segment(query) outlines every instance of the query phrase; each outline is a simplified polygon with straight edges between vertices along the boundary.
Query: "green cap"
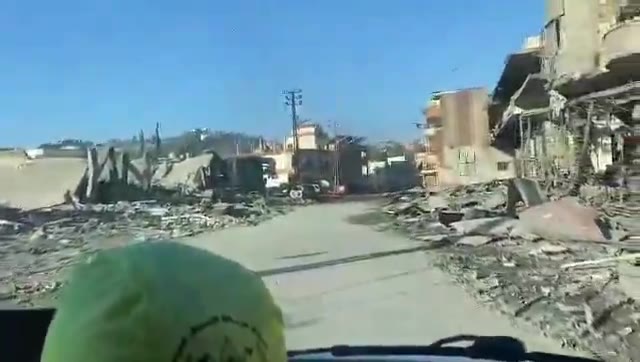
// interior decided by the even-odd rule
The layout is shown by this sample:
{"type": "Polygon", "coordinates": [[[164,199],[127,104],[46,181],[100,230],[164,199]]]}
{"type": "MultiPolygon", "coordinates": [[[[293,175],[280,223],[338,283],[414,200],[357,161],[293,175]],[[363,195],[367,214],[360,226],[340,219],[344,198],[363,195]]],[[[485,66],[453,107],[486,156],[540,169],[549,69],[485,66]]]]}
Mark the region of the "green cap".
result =
{"type": "Polygon", "coordinates": [[[63,290],[58,308],[47,335],[41,361],[46,362],[81,362],[242,361],[283,362],[287,360],[282,314],[262,280],[253,272],[232,261],[200,249],[173,242],[148,242],[100,252],[87,263],[77,266],[71,276],[69,284],[63,290]]]}

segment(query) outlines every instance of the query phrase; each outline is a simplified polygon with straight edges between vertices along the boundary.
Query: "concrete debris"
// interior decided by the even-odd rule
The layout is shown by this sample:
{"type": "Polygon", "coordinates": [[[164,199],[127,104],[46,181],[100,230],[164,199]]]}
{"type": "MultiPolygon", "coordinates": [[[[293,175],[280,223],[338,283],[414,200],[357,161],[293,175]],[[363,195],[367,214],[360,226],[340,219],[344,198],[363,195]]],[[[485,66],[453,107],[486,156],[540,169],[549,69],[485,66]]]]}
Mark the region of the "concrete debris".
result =
{"type": "Polygon", "coordinates": [[[530,231],[527,227],[527,225],[519,220],[512,220],[513,224],[509,232],[509,238],[520,239],[533,242],[538,241],[542,239],[542,237],[530,231]]]}
{"type": "Polygon", "coordinates": [[[525,228],[535,234],[551,240],[574,241],[585,241],[604,242],[605,238],[600,228],[597,223],[598,215],[595,209],[581,205],[577,199],[568,197],[556,201],[552,201],[531,207],[523,211],[519,215],[519,219],[525,226],[525,228]]]}
{"type": "Polygon", "coordinates": [[[450,273],[485,303],[490,303],[507,314],[527,320],[566,346],[588,350],[600,356],[610,356],[612,351],[628,360],[640,360],[640,304],[630,297],[631,292],[638,289],[638,279],[624,278],[625,285],[621,284],[618,270],[621,265],[634,268],[628,264],[640,261],[640,232],[636,231],[640,204],[607,189],[586,192],[587,198],[562,197],[564,193],[554,189],[544,190],[534,180],[517,180],[479,184],[440,190],[439,194],[414,193],[405,195],[400,203],[395,195],[390,195],[393,201],[383,210],[395,220],[394,227],[416,239],[429,244],[438,265],[450,273]],[[431,208],[428,201],[438,196],[440,209],[431,208]]]}
{"type": "Polygon", "coordinates": [[[485,200],[483,200],[482,204],[482,208],[487,209],[495,209],[500,208],[506,206],[507,202],[507,195],[503,191],[499,190],[487,195],[485,200]]]}
{"type": "Polygon", "coordinates": [[[544,243],[540,248],[540,253],[547,255],[552,255],[563,254],[569,252],[569,248],[563,245],[559,245],[547,243],[544,243]]]}
{"type": "Polygon", "coordinates": [[[207,196],[186,198],[182,202],[166,203],[157,200],[123,201],[111,204],[86,204],[81,211],[67,205],[38,210],[28,210],[0,207],[1,222],[0,227],[0,285],[12,287],[0,289],[0,299],[19,304],[44,306],[55,304],[55,292],[64,281],[64,272],[67,267],[90,256],[99,250],[136,242],[148,242],[161,239],[187,237],[236,225],[254,225],[275,216],[288,212],[295,204],[287,198],[266,199],[254,195],[246,198],[240,203],[216,203],[207,196]]]}
{"type": "Polygon", "coordinates": [[[433,195],[429,195],[429,196],[426,201],[427,204],[429,209],[432,210],[441,209],[445,209],[449,207],[447,199],[440,195],[434,194],[433,195]]]}
{"type": "Polygon", "coordinates": [[[137,201],[143,199],[196,194],[208,189],[212,191],[212,198],[224,201],[234,198],[236,193],[246,194],[250,192],[256,192],[261,195],[265,194],[263,158],[255,156],[222,158],[211,150],[201,155],[181,160],[171,159],[157,159],[149,153],[143,153],[141,158],[131,159],[128,152],[110,147],[74,150],[69,154],[63,154],[34,159],[29,158],[24,151],[0,151],[0,199],[4,205],[27,210],[32,210],[66,204],[71,204],[79,208],[84,204],[103,204],[121,201],[137,201]]]}
{"type": "Polygon", "coordinates": [[[23,224],[7,220],[4,220],[0,219],[0,234],[12,234],[20,232],[24,227],[24,225],[23,224]]]}
{"type": "Polygon", "coordinates": [[[492,238],[485,236],[478,235],[476,236],[465,236],[456,241],[456,245],[473,246],[473,247],[478,246],[485,245],[491,242],[492,238]]]}
{"type": "Polygon", "coordinates": [[[622,261],[635,260],[640,258],[640,253],[636,253],[632,254],[629,254],[612,257],[603,258],[578,262],[574,262],[561,265],[561,269],[566,269],[580,267],[585,267],[614,262],[622,261]]]}
{"type": "Polygon", "coordinates": [[[548,197],[544,193],[537,181],[525,178],[517,178],[509,181],[508,187],[513,195],[519,197],[521,201],[523,201],[526,206],[533,206],[541,204],[548,201],[548,197]]]}
{"type": "Polygon", "coordinates": [[[458,222],[464,218],[465,214],[461,212],[457,211],[447,210],[441,210],[438,214],[438,221],[444,225],[450,226],[453,223],[458,222]]]}
{"type": "Polygon", "coordinates": [[[503,236],[505,237],[509,235],[511,229],[516,225],[516,220],[504,217],[495,217],[493,218],[482,218],[469,220],[465,220],[452,223],[451,226],[456,232],[466,235],[480,235],[503,236]]]}

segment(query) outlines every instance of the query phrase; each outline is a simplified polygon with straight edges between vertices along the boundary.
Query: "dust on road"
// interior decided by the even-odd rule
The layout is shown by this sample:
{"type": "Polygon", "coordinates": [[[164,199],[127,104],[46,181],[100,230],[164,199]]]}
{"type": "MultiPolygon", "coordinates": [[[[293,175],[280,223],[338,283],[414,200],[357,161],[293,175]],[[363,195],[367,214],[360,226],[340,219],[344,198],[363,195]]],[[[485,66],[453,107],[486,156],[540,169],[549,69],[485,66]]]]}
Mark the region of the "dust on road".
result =
{"type": "Polygon", "coordinates": [[[284,311],[289,348],[308,348],[339,344],[428,344],[438,339],[460,334],[493,335],[511,336],[522,340],[528,349],[552,353],[577,354],[561,348],[558,341],[548,339],[532,328],[514,325],[508,318],[478,304],[448,276],[434,266],[421,243],[394,234],[377,232],[370,227],[349,222],[356,215],[366,214],[373,205],[369,201],[309,206],[283,217],[277,218],[255,227],[234,228],[186,239],[186,243],[213,251],[238,261],[248,267],[261,273],[284,311]]]}

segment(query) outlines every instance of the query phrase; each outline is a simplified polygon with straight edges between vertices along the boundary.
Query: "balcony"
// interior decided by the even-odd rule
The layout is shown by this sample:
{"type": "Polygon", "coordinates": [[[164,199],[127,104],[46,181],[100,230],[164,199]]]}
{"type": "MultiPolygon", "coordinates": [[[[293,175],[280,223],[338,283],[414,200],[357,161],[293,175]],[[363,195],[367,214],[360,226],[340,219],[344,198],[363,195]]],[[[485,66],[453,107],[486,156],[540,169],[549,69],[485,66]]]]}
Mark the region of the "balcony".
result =
{"type": "Polygon", "coordinates": [[[618,2],[617,7],[618,5],[618,15],[619,19],[630,19],[636,16],[640,15],[640,0],[617,0],[618,2]]]}
{"type": "Polygon", "coordinates": [[[608,68],[629,68],[640,64],[640,42],[637,41],[640,39],[640,20],[634,20],[618,24],[610,29],[603,37],[603,44],[601,56],[603,64],[608,68]]]}

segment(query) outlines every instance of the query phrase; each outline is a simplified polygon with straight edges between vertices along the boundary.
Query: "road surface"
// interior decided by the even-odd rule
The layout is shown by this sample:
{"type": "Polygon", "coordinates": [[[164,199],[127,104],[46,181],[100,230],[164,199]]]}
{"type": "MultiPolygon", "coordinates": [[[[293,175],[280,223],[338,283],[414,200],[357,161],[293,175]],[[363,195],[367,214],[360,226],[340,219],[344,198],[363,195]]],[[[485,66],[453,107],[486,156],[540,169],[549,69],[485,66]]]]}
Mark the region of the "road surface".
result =
{"type": "Polygon", "coordinates": [[[260,272],[283,310],[287,329],[287,344],[290,349],[318,347],[339,344],[427,344],[438,339],[460,334],[513,336],[522,340],[530,350],[554,353],[572,353],[560,348],[558,342],[544,337],[537,331],[516,327],[505,317],[475,303],[449,276],[432,266],[425,252],[414,249],[421,244],[393,234],[378,232],[368,226],[354,224],[348,221],[348,216],[366,213],[372,207],[371,203],[356,202],[350,203],[316,205],[303,208],[255,227],[233,228],[188,239],[187,243],[224,255],[260,272]]]}

